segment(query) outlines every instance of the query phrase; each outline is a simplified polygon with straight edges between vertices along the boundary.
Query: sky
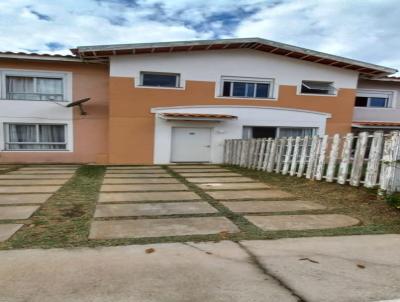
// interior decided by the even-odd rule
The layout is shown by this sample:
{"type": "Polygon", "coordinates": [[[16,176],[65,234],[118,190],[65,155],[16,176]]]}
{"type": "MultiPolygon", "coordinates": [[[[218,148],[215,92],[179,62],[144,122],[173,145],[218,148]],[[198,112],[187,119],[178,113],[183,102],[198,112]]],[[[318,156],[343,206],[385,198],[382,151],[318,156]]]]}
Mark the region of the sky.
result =
{"type": "Polygon", "coordinates": [[[70,54],[69,48],[91,45],[226,38],[259,37],[394,68],[400,69],[400,0],[163,0],[0,0],[0,51],[30,52],[70,54]]]}

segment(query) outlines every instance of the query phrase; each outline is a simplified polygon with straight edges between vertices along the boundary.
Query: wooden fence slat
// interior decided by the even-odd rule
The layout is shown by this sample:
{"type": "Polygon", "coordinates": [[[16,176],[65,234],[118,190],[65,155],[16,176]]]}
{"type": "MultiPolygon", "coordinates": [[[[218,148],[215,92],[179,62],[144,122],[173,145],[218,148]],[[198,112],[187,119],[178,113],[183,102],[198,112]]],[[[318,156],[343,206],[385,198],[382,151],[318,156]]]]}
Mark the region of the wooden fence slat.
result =
{"type": "Polygon", "coordinates": [[[274,169],[276,156],[278,144],[278,140],[277,138],[273,140],[271,146],[271,150],[269,156],[267,168],[267,172],[272,172],[274,169]]]}
{"type": "Polygon", "coordinates": [[[228,151],[229,140],[225,140],[224,142],[223,153],[223,163],[226,164],[228,163],[228,155],[229,149],[228,151]]]}
{"type": "Polygon", "coordinates": [[[262,140],[263,139],[256,139],[255,147],[254,152],[254,156],[251,167],[253,169],[257,169],[257,166],[260,155],[260,148],[262,140]]]}
{"type": "Polygon", "coordinates": [[[263,169],[262,168],[264,158],[265,154],[266,141],[267,141],[266,139],[262,139],[261,142],[259,151],[259,155],[256,169],[259,170],[263,169]]]}
{"type": "Polygon", "coordinates": [[[359,136],[358,137],[357,144],[353,161],[352,166],[350,178],[350,185],[355,186],[359,186],[364,166],[364,163],[365,155],[367,147],[368,139],[369,134],[366,132],[362,132],[357,135],[359,136]]]}
{"type": "Polygon", "coordinates": [[[307,166],[306,173],[306,177],[307,179],[311,179],[313,177],[314,173],[315,161],[316,161],[318,148],[319,142],[319,137],[317,136],[313,136],[310,150],[310,153],[307,166]]]}
{"type": "Polygon", "coordinates": [[[249,144],[249,140],[243,140],[241,144],[240,162],[240,167],[244,167],[246,165],[246,161],[248,153],[249,144]]]}
{"type": "Polygon", "coordinates": [[[316,166],[315,179],[318,180],[322,180],[324,172],[325,167],[325,163],[326,153],[328,141],[328,135],[324,135],[321,141],[319,149],[319,156],[318,161],[316,166]]]}
{"type": "Polygon", "coordinates": [[[339,151],[340,143],[340,135],[336,133],[333,137],[333,139],[330,152],[329,159],[326,176],[326,181],[329,182],[333,182],[335,176],[337,160],[339,151]]]}
{"type": "Polygon", "coordinates": [[[351,156],[352,145],[353,143],[354,137],[353,133],[348,133],[345,138],[345,140],[343,146],[341,157],[341,162],[339,166],[338,177],[337,182],[340,184],[345,184],[347,180],[348,173],[351,156]]]}
{"type": "Polygon", "coordinates": [[[300,137],[296,137],[295,140],[293,154],[291,162],[290,170],[290,174],[291,176],[295,175],[298,161],[298,157],[300,148],[300,143],[301,139],[300,137]]]}
{"type": "Polygon", "coordinates": [[[398,131],[392,132],[390,136],[386,138],[384,148],[382,159],[382,165],[380,177],[380,189],[385,191],[390,194],[394,192],[398,187],[398,181],[396,177],[399,168],[398,166],[398,162],[400,155],[400,135],[398,131]]]}
{"type": "Polygon", "coordinates": [[[247,168],[251,168],[254,156],[255,156],[255,151],[254,153],[256,141],[255,139],[250,139],[250,142],[248,151],[248,155],[246,160],[246,164],[245,167],[247,168]]]}
{"type": "Polygon", "coordinates": [[[291,160],[291,156],[293,147],[293,138],[291,137],[290,136],[287,140],[287,146],[285,155],[284,159],[283,164],[282,174],[285,175],[288,173],[290,165],[291,160]]]}
{"type": "Polygon", "coordinates": [[[368,163],[367,165],[364,186],[368,188],[372,188],[376,186],[379,174],[379,168],[382,154],[383,140],[383,132],[379,131],[374,132],[371,144],[369,155],[368,163]]]}
{"type": "Polygon", "coordinates": [[[280,173],[282,166],[282,158],[283,156],[286,143],[286,138],[282,138],[278,141],[280,142],[278,152],[277,154],[276,165],[275,171],[276,173],[280,173]]]}
{"type": "Polygon", "coordinates": [[[299,167],[297,173],[297,177],[302,177],[305,169],[307,155],[309,138],[308,136],[305,136],[303,139],[302,143],[300,160],[299,165],[299,167]]]}
{"type": "Polygon", "coordinates": [[[268,138],[268,141],[267,139],[266,144],[264,158],[262,166],[262,170],[265,171],[267,170],[267,168],[269,157],[271,152],[271,148],[273,139],[272,138],[268,138]]]}

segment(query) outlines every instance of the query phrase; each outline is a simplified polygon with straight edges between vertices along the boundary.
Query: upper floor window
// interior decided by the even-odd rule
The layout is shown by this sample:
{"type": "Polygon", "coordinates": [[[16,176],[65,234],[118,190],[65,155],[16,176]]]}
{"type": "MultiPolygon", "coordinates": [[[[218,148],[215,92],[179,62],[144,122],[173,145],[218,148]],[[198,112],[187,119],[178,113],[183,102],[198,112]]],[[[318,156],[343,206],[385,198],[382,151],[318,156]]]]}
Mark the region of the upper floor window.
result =
{"type": "Polygon", "coordinates": [[[392,107],[392,103],[393,93],[392,91],[384,91],[364,90],[358,90],[355,102],[355,106],[357,107],[361,107],[384,108],[388,108],[392,107]]]}
{"type": "Polygon", "coordinates": [[[272,80],[268,79],[254,79],[256,80],[251,79],[231,78],[222,78],[222,96],[227,97],[257,98],[271,98],[272,92],[272,80]]]}
{"type": "Polygon", "coordinates": [[[8,100],[19,100],[42,101],[65,101],[68,99],[65,92],[66,90],[66,81],[67,77],[66,74],[62,73],[34,71],[0,70],[1,84],[1,98],[8,100]]]}
{"type": "Polygon", "coordinates": [[[336,89],[333,84],[333,82],[310,81],[302,81],[301,89],[301,93],[306,94],[316,94],[331,95],[335,95],[336,91],[336,89]]]}
{"type": "Polygon", "coordinates": [[[42,151],[51,150],[67,150],[66,133],[66,125],[62,124],[5,124],[6,137],[5,146],[6,150],[29,150],[33,151],[38,150],[42,151]]]}
{"type": "Polygon", "coordinates": [[[170,87],[175,88],[180,86],[180,78],[179,74],[167,73],[142,72],[141,75],[141,84],[142,86],[163,87],[170,87]]]}

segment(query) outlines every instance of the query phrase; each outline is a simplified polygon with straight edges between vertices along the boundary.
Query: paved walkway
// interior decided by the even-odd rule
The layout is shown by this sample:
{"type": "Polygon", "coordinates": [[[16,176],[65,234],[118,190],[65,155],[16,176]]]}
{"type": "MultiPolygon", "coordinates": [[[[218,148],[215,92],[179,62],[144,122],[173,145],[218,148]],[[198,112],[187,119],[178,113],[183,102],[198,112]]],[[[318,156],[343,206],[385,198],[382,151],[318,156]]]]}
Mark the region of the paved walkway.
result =
{"type": "Polygon", "coordinates": [[[291,194],[218,166],[212,165],[175,165],[165,169],[159,166],[123,166],[108,167],[105,175],[89,237],[91,239],[110,239],[183,236],[235,233],[245,230],[231,217],[240,215],[249,224],[260,231],[276,231],[322,229],[352,226],[358,224],[358,220],[345,215],[331,214],[315,214],[313,211],[326,209],[321,204],[297,199],[291,194]],[[289,215],[297,211],[306,211],[307,215],[289,215]]]}
{"type": "Polygon", "coordinates": [[[28,219],[39,209],[41,204],[45,202],[64,184],[72,177],[78,166],[66,165],[36,165],[19,168],[13,167],[2,167],[1,169],[4,173],[0,173],[0,242],[7,240],[21,228],[24,226],[24,220],[28,219]]]}
{"type": "Polygon", "coordinates": [[[362,236],[287,239],[259,241],[243,241],[238,244],[230,241],[199,243],[175,243],[94,248],[18,250],[0,251],[0,301],[19,302],[25,301],[38,302],[140,301],[145,302],[232,302],[299,302],[341,302],[394,300],[400,298],[400,235],[371,235],[362,236]]]}

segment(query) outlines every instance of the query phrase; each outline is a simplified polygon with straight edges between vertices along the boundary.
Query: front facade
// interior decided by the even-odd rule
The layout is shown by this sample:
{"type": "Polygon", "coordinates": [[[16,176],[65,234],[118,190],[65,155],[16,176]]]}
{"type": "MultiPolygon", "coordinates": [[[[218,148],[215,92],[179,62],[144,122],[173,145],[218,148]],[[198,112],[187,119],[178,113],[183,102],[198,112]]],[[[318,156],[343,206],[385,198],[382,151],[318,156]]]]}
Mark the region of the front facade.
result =
{"type": "Polygon", "coordinates": [[[226,40],[87,47],[79,47],[73,50],[75,56],[4,55],[0,57],[1,95],[0,110],[0,162],[66,162],[128,164],[160,164],[174,162],[221,162],[224,139],[296,136],[319,134],[348,133],[353,125],[353,111],[360,75],[383,76],[395,72],[392,69],[332,56],[260,39],[235,39],[226,40]],[[91,98],[83,106],[85,114],[71,102],[84,98],[91,98]]]}

